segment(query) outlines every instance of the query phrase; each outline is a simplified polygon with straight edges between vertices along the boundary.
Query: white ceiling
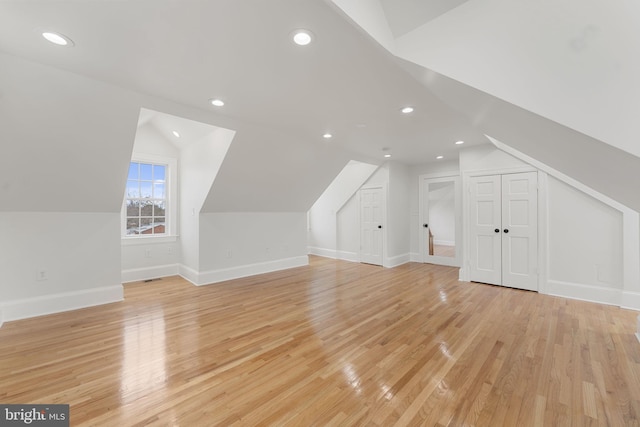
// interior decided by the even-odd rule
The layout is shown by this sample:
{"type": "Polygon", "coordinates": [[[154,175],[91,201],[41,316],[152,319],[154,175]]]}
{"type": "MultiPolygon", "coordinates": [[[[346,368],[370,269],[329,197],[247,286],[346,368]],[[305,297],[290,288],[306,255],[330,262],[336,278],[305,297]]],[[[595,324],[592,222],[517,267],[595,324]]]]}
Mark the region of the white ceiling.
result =
{"type": "MultiPolygon", "coordinates": [[[[469,145],[486,143],[485,137],[463,116],[450,109],[398,66],[389,53],[381,49],[368,35],[349,23],[329,3],[315,0],[215,0],[201,1],[143,0],[131,2],[111,1],[39,1],[5,0],[0,3],[0,51],[117,85],[121,87],[246,123],[254,123],[322,144],[331,144],[360,155],[382,160],[382,148],[388,148],[395,160],[411,164],[434,161],[437,154],[455,159],[458,149],[453,142],[462,139],[469,145]],[[39,35],[42,29],[58,31],[73,39],[76,47],[64,48],[51,45],[39,35]],[[305,48],[294,45],[289,38],[295,28],[307,28],[315,34],[315,43],[305,48]],[[207,103],[212,96],[226,100],[225,108],[216,109],[207,103]],[[412,115],[401,115],[398,109],[410,104],[417,109],[412,115]],[[335,137],[328,143],[320,136],[330,131],[335,137]]],[[[416,24],[386,1],[385,6],[397,32],[416,24]]],[[[419,9],[422,17],[427,13],[421,2],[401,2],[419,9]]],[[[173,125],[156,120],[155,125],[164,132],[173,125]]],[[[432,1],[430,5],[442,9],[444,2],[432,1]]]]}
{"type": "Polygon", "coordinates": [[[408,33],[468,1],[469,0],[380,0],[387,22],[392,33],[396,38],[400,37],[408,33]]]}

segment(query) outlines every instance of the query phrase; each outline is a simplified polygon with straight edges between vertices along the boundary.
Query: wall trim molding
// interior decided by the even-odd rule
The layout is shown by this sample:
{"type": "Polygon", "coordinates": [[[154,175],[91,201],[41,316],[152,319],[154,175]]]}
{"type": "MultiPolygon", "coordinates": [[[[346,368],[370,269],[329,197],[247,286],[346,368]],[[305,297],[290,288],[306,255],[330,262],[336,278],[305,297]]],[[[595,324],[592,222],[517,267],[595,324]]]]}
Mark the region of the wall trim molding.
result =
{"type": "Polygon", "coordinates": [[[307,255],[289,258],[281,259],[258,263],[243,265],[235,267],[205,271],[198,274],[198,280],[194,284],[199,285],[197,286],[212,284],[225,281],[277,271],[309,265],[309,259],[307,255]]]}
{"type": "MultiPolygon", "coordinates": [[[[623,293],[621,289],[613,288],[608,288],[599,286],[559,281],[551,279],[547,281],[545,294],[553,296],[556,296],[578,300],[617,306],[621,306],[622,298],[623,293]]],[[[640,293],[636,297],[640,303],[640,293]]]]}
{"type": "Polygon", "coordinates": [[[389,268],[391,268],[399,266],[407,263],[411,261],[411,258],[409,253],[405,253],[397,256],[391,257],[387,257],[383,266],[389,268]]]}
{"type": "Polygon", "coordinates": [[[351,262],[360,262],[359,258],[359,254],[355,252],[343,251],[338,250],[336,253],[337,259],[338,259],[351,262]]]}
{"type": "Polygon", "coordinates": [[[423,262],[422,257],[420,253],[412,252],[410,254],[410,262],[416,262],[421,263],[423,262]]]}
{"type": "MultiPolygon", "coordinates": [[[[622,291],[620,306],[622,308],[635,310],[640,312],[640,292],[622,291]]],[[[640,330],[637,331],[640,333],[640,330]]],[[[640,320],[640,315],[639,318],[640,320]]]]}
{"type": "Polygon", "coordinates": [[[309,246],[307,252],[308,250],[308,254],[320,256],[328,258],[337,259],[337,251],[335,250],[323,248],[309,246]]]}
{"type": "Polygon", "coordinates": [[[123,301],[124,297],[122,284],[117,285],[60,293],[10,301],[5,302],[1,308],[3,316],[2,321],[11,321],[85,308],[116,302],[123,301]]]}
{"type": "Polygon", "coordinates": [[[183,278],[191,283],[191,284],[196,285],[198,284],[199,276],[199,272],[185,265],[179,263],[178,268],[178,274],[183,278]]]}
{"type": "Polygon", "coordinates": [[[168,264],[157,266],[122,270],[121,275],[122,283],[127,283],[158,278],[172,276],[179,274],[179,264],[168,264]]]}

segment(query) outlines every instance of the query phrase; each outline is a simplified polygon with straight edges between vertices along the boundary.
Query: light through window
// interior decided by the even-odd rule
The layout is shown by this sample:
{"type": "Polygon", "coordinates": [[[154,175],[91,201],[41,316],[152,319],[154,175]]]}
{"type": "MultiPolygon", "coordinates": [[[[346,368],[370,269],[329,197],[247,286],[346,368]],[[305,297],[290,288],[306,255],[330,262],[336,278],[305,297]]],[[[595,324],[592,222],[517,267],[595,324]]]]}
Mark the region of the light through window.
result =
{"type": "Polygon", "coordinates": [[[167,227],[167,165],[137,162],[131,162],[127,181],[125,202],[126,222],[126,235],[131,237],[139,235],[164,235],[168,232],[167,227]]]}

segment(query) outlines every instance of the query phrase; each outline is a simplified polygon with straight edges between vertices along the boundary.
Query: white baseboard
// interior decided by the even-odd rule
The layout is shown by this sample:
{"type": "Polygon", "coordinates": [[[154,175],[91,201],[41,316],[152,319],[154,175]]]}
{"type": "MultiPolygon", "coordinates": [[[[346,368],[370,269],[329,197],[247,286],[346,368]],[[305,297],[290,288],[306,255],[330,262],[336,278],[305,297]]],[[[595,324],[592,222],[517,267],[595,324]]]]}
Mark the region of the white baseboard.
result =
{"type": "MultiPolygon", "coordinates": [[[[622,295],[620,307],[633,310],[640,311],[640,293],[627,291],[622,291],[622,295]]],[[[640,334],[640,329],[638,331],[640,334]]]]}
{"type": "Polygon", "coordinates": [[[392,268],[410,262],[410,255],[411,254],[408,253],[404,254],[392,257],[388,257],[384,266],[387,267],[392,268]]]}
{"type": "Polygon", "coordinates": [[[337,260],[338,259],[353,262],[360,262],[359,255],[359,254],[355,252],[341,251],[336,251],[337,260]]]}
{"type": "Polygon", "coordinates": [[[316,247],[308,247],[308,251],[307,249],[308,254],[320,256],[333,259],[337,259],[337,251],[335,250],[316,247]]]}
{"type": "Polygon", "coordinates": [[[419,262],[419,263],[423,262],[422,257],[420,253],[416,253],[412,252],[411,254],[410,252],[410,261],[413,262],[419,262]]]}
{"type": "Polygon", "coordinates": [[[2,307],[3,321],[10,321],[24,319],[44,315],[90,307],[115,302],[123,301],[123,286],[119,284],[117,285],[97,288],[35,297],[5,302],[2,307]]]}
{"type": "Polygon", "coordinates": [[[621,306],[622,298],[622,291],[619,289],[615,289],[596,286],[552,280],[548,280],[546,286],[546,294],[556,296],[610,305],[621,306]]]}
{"type": "Polygon", "coordinates": [[[198,285],[199,281],[199,272],[189,267],[182,264],[181,263],[178,267],[178,274],[186,280],[195,285],[198,285]]]}
{"type": "Polygon", "coordinates": [[[309,265],[309,259],[307,255],[258,263],[222,269],[200,272],[196,282],[191,281],[197,285],[205,285],[261,274],[298,267],[309,265]]]}
{"type": "Polygon", "coordinates": [[[171,264],[165,265],[151,267],[132,269],[122,270],[121,277],[122,283],[126,283],[164,277],[177,275],[179,270],[178,264],[171,264]]]}
{"type": "Polygon", "coordinates": [[[439,240],[434,240],[434,244],[436,245],[449,246],[455,246],[455,241],[439,240]]]}

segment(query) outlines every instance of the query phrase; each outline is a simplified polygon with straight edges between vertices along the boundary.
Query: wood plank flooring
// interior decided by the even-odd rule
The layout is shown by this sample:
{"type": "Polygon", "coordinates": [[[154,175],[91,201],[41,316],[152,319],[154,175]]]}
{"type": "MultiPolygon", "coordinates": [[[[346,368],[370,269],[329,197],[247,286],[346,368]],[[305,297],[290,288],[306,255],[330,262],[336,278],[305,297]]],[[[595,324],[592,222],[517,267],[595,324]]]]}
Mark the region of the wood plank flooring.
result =
{"type": "Polygon", "coordinates": [[[197,288],[178,277],[125,285],[125,302],[8,323],[0,329],[0,403],[69,403],[72,426],[251,426],[264,425],[291,426],[640,426],[640,345],[634,335],[637,313],[614,307],[541,295],[531,292],[457,281],[457,268],[411,263],[392,269],[313,257],[309,266],[197,288]]]}

